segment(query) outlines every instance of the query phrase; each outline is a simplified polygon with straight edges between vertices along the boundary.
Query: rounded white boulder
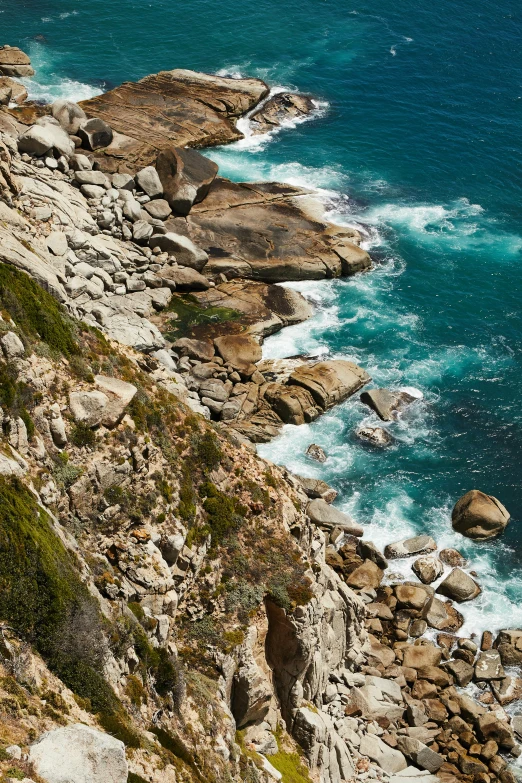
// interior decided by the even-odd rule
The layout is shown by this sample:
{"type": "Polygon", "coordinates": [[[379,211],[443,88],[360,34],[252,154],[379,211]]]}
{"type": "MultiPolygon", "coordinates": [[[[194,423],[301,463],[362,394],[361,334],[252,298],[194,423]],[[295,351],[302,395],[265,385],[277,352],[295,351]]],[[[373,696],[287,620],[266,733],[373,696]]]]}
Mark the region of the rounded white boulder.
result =
{"type": "Polygon", "coordinates": [[[128,767],[125,755],[125,747],[122,742],[109,735],[82,724],[76,724],[46,732],[29,749],[29,762],[33,764],[38,775],[49,783],[127,783],[128,767]]]}

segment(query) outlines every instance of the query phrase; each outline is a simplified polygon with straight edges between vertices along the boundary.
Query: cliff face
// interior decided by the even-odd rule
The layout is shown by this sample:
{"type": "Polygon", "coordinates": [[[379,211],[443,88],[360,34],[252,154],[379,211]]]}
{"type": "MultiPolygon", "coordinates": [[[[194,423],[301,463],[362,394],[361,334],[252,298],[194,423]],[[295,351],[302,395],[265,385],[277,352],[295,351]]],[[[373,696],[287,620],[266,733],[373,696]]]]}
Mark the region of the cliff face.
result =
{"type": "MultiPolygon", "coordinates": [[[[73,230],[93,228],[78,193],[23,164],[7,134],[2,143],[0,326],[3,426],[0,460],[0,511],[2,655],[2,742],[25,748],[45,731],[82,722],[123,740],[132,780],[269,780],[278,774],[275,767],[288,764],[302,780],[309,776],[292,739],[300,742],[312,775],[325,781],[345,779],[354,771],[346,745],[326,716],[321,731],[311,736],[306,719],[322,707],[330,678],[362,662],[365,639],[362,602],[325,563],[326,538],[306,514],[308,500],[299,481],[259,458],[233,435],[189,409],[199,405],[177,372],[104,336],[94,326],[78,321],[76,307],[65,289],[59,263],[50,250],[48,226],[35,219],[34,193],[44,193],[53,221],[67,219],[73,230]],[[8,207],[22,190],[25,212],[8,207]],[[272,752],[273,768],[257,751],[272,752]]],[[[34,750],[30,775],[46,769],[34,750]]]]}

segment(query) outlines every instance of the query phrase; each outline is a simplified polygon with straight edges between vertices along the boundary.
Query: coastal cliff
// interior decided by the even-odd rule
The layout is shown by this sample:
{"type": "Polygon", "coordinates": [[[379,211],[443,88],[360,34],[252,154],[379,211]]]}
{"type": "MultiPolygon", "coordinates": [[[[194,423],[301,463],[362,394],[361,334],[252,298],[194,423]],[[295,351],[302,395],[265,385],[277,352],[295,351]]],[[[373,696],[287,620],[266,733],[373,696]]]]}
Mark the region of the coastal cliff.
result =
{"type": "MultiPolygon", "coordinates": [[[[521,681],[502,667],[520,663],[517,631],[478,644],[455,636],[463,620],[451,601],[472,600],[480,591],[456,552],[430,556],[437,548],[432,540],[400,542],[382,555],[363,535],[363,528],[331,505],[337,493],[323,482],[299,477],[256,456],[254,444],[274,437],[284,425],[311,421],[366,386],[370,376],[353,362],[296,357],[278,362],[262,361],[262,338],[311,316],[311,305],[299,294],[274,283],[352,275],[371,267],[357,232],[319,219],[307,191],[275,183],[237,184],[218,177],[217,167],[190,147],[235,141],[240,135],[234,121],[257,107],[272,122],[299,103],[280,101],[271,112],[268,89],[260,80],[235,80],[172,70],[120,88],[83,104],[31,105],[7,81],[0,119],[0,271],[3,434],[1,460],[1,708],[4,714],[2,762],[6,776],[48,780],[178,781],[223,780],[274,781],[426,780],[512,781],[504,756],[517,754],[516,725],[500,707],[517,698],[521,681]],[[383,581],[388,564],[387,559],[415,556],[419,582],[383,581]],[[478,703],[461,690],[472,681],[485,689],[478,703]],[[453,569],[437,593],[430,584],[448,564],[453,569]],[[428,628],[439,632],[436,645],[422,637],[428,628]]],[[[411,399],[386,398],[389,416],[411,399]]],[[[8,80],[21,56],[10,55],[8,80]]],[[[384,411],[373,389],[372,404],[384,411]]]]}

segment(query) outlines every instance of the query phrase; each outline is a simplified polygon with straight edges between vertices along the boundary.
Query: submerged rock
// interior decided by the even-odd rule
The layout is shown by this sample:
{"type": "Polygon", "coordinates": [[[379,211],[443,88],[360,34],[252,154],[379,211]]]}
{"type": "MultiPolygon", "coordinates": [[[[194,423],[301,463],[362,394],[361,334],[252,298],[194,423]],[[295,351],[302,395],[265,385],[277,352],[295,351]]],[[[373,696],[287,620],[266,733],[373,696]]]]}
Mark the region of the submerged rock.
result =
{"type": "Polygon", "coordinates": [[[510,514],[500,501],[496,498],[485,494],[478,490],[471,490],[458,500],[452,512],[452,525],[454,530],[470,538],[481,541],[496,537],[504,531],[510,519],[510,514]]]}
{"type": "Polygon", "coordinates": [[[294,122],[297,120],[304,119],[312,113],[316,107],[311,97],[304,95],[288,93],[278,93],[264,103],[262,107],[251,115],[250,122],[253,135],[264,134],[280,126],[286,122],[294,122]]]}
{"type": "Polygon", "coordinates": [[[322,447],[316,444],[310,444],[306,451],[306,455],[315,460],[322,463],[326,462],[327,456],[322,447]]]}
{"type": "Polygon", "coordinates": [[[378,427],[360,427],[355,433],[358,438],[363,441],[369,443],[374,446],[381,447],[385,447],[389,445],[393,442],[393,438],[384,428],[378,427]]]}

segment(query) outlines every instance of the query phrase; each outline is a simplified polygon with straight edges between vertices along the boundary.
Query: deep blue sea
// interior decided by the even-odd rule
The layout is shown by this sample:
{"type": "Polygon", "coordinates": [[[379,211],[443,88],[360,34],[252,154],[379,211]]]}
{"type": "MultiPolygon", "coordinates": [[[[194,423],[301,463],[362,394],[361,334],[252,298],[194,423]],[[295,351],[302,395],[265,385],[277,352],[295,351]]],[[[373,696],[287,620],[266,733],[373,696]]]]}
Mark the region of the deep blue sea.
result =
{"type": "Polygon", "coordinates": [[[183,68],[262,77],[270,83],[312,94],[320,104],[315,119],[270,136],[207,152],[220,164],[222,174],[238,180],[274,179],[316,187],[333,220],[362,227],[376,266],[371,272],[351,279],[296,285],[317,304],[312,321],[286,330],[265,342],[265,356],[280,357],[306,351],[321,351],[355,360],[369,371],[376,385],[420,390],[424,397],[388,428],[397,440],[387,451],[372,451],[355,440],[352,431],[363,422],[378,422],[359,401],[352,399],[309,426],[287,427],[277,440],[260,448],[261,455],[303,474],[323,477],[341,492],[337,503],[368,527],[368,535],[381,545],[416,532],[429,532],[440,544],[456,546],[468,554],[485,593],[465,610],[467,632],[522,625],[522,138],[522,57],[520,43],[522,8],[516,0],[443,0],[439,2],[371,0],[147,0],[0,0],[0,41],[29,50],[38,72],[30,87],[32,96],[48,101],[60,96],[79,99],[161,69],[183,68]],[[450,514],[453,503],[471,487],[498,496],[513,516],[504,538],[476,545],[451,532],[450,514]],[[308,460],[303,453],[310,442],[322,444],[329,458],[323,466],[308,460]]]}

